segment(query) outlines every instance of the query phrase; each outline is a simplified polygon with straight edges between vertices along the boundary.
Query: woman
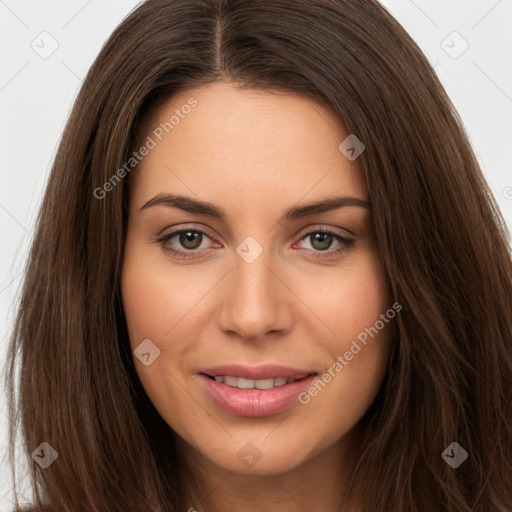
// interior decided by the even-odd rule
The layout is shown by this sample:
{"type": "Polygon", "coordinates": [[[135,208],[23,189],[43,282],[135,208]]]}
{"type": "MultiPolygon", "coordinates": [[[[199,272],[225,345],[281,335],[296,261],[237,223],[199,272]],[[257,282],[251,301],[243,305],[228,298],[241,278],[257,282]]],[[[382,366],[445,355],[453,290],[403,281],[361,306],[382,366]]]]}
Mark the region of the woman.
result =
{"type": "Polygon", "coordinates": [[[403,29],[377,1],[307,0],[147,0],[116,29],[90,70],[67,125],[49,180],[31,253],[9,356],[8,384],[12,396],[11,415],[19,414],[36,497],[35,510],[70,511],[286,510],[503,512],[512,510],[512,315],[512,269],[508,232],[473,153],[459,117],[425,57],[403,29]],[[19,389],[15,385],[15,362],[20,361],[19,389]]]}

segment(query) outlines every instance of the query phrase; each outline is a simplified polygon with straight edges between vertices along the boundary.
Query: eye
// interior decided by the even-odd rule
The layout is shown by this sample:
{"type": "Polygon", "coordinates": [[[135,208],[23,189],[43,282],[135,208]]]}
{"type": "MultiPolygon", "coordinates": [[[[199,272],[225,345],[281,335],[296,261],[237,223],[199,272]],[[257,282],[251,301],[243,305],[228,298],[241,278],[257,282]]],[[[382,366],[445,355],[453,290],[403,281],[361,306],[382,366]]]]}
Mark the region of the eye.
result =
{"type": "MultiPolygon", "coordinates": [[[[207,240],[213,241],[204,231],[190,228],[182,228],[164,235],[156,240],[162,247],[166,251],[179,258],[185,259],[198,257],[203,251],[208,249],[207,240]],[[179,246],[182,248],[175,248],[179,246]]],[[[327,228],[318,228],[303,235],[299,243],[310,240],[311,248],[306,248],[307,251],[313,253],[314,257],[323,258],[333,256],[345,252],[355,241],[327,228]],[[338,244],[337,248],[331,250],[332,244],[338,244]]]]}
{"type": "Polygon", "coordinates": [[[327,257],[343,253],[354,243],[354,239],[346,237],[332,230],[325,228],[318,228],[308,232],[301,238],[301,242],[309,240],[312,248],[307,250],[313,252],[315,257],[327,257]],[[333,244],[339,244],[337,248],[331,249],[333,244]]]}
{"type": "Polygon", "coordinates": [[[156,242],[160,243],[163,249],[180,258],[192,258],[198,256],[194,253],[200,252],[207,247],[202,246],[205,239],[211,239],[204,231],[193,229],[180,229],[169,233],[156,240],[156,242]],[[173,248],[176,244],[180,245],[184,250],[173,248]],[[176,241],[172,242],[174,238],[176,241]]]}

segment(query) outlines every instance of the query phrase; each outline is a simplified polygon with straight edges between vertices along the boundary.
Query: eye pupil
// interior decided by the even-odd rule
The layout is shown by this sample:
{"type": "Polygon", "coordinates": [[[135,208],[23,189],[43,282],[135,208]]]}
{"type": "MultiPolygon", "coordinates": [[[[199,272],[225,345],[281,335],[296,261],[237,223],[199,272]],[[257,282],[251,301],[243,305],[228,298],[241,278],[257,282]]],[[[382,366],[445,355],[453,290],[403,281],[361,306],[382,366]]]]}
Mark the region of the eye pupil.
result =
{"type": "Polygon", "coordinates": [[[330,235],[326,233],[315,233],[313,236],[313,242],[312,244],[315,249],[321,250],[325,250],[329,248],[331,244],[332,240],[332,235],[330,235]],[[320,246],[316,246],[315,248],[315,242],[316,242],[318,241],[320,242],[320,246]],[[327,243],[325,242],[326,240],[327,238],[327,243]]]}
{"type": "Polygon", "coordinates": [[[179,237],[179,241],[182,246],[189,249],[195,249],[200,246],[202,239],[202,234],[198,232],[191,231],[187,231],[181,233],[179,237]],[[199,240],[198,245],[196,242],[199,240]]]}

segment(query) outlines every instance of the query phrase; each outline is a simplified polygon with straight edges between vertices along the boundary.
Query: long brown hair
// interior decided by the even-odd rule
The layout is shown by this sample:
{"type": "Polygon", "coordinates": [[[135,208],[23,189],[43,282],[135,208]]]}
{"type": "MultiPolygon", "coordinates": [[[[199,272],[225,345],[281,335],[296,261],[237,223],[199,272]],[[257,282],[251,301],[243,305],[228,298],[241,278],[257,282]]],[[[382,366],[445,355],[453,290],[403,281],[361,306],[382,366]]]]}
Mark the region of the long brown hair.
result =
{"type": "Polygon", "coordinates": [[[512,508],[512,269],[509,232],[482,174],[460,118],[424,55],[406,32],[377,0],[147,0],[124,20],[104,46],[88,74],[73,109],[56,156],[40,212],[8,356],[7,379],[10,402],[10,458],[14,468],[15,423],[19,421],[37,510],[74,511],[184,511],[192,505],[183,494],[183,479],[190,477],[177,449],[175,435],[153,408],[135,373],[122,307],[119,286],[127,218],[128,175],[99,199],[96,192],[126,163],[147,113],[179,91],[224,79],[245,88],[281,90],[301,94],[328,107],[367,147],[359,159],[367,181],[379,251],[395,298],[403,307],[397,323],[399,334],[381,390],[359,425],[363,434],[359,457],[351,478],[351,498],[366,511],[437,511],[510,512],[512,508]],[[58,451],[58,460],[44,470],[30,456],[43,441],[58,451]],[[468,453],[468,459],[455,470],[440,455],[454,441],[468,453]]]}

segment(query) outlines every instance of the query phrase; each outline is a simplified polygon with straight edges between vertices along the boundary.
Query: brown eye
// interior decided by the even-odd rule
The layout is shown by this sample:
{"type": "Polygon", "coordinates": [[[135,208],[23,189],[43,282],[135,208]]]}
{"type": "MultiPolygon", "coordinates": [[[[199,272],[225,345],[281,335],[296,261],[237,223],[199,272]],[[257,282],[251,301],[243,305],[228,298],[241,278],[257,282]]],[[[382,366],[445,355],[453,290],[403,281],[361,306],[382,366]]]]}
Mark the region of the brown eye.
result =
{"type": "Polygon", "coordinates": [[[191,258],[195,257],[207,247],[201,247],[202,243],[207,239],[210,240],[210,238],[207,234],[200,230],[186,229],[181,229],[168,233],[155,241],[160,244],[164,250],[179,258],[191,258]]]}
{"type": "Polygon", "coordinates": [[[319,251],[323,251],[329,249],[332,244],[334,237],[326,233],[315,233],[309,235],[313,247],[319,251]]]}
{"type": "MultiPolygon", "coordinates": [[[[182,229],[173,231],[156,240],[162,247],[166,251],[179,258],[192,258],[197,257],[208,247],[200,247],[206,239],[211,240],[209,236],[201,230],[189,229],[182,229]]],[[[306,234],[301,238],[301,242],[309,240],[311,248],[305,248],[319,258],[332,256],[343,253],[354,243],[354,240],[343,236],[333,231],[326,229],[317,229],[306,234]],[[330,248],[337,243],[340,247],[332,249],[330,248]]]]}
{"type": "Polygon", "coordinates": [[[178,241],[184,248],[189,249],[196,249],[200,246],[202,239],[202,233],[194,231],[189,230],[187,231],[183,231],[178,234],[178,241]]]}
{"type": "Polygon", "coordinates": [[[317,229],[308,233],[301,238],[301,241],[309,241],[311,248],[306,248],[306,250],[315,253],[315,257],[327,257],[342,253],[354,244],[355,240],[350,238],[345,237],[333,231],[326,229],[317,229]],[[339,248],[331,249],[333,243],[339,243],[339,248]]]}

